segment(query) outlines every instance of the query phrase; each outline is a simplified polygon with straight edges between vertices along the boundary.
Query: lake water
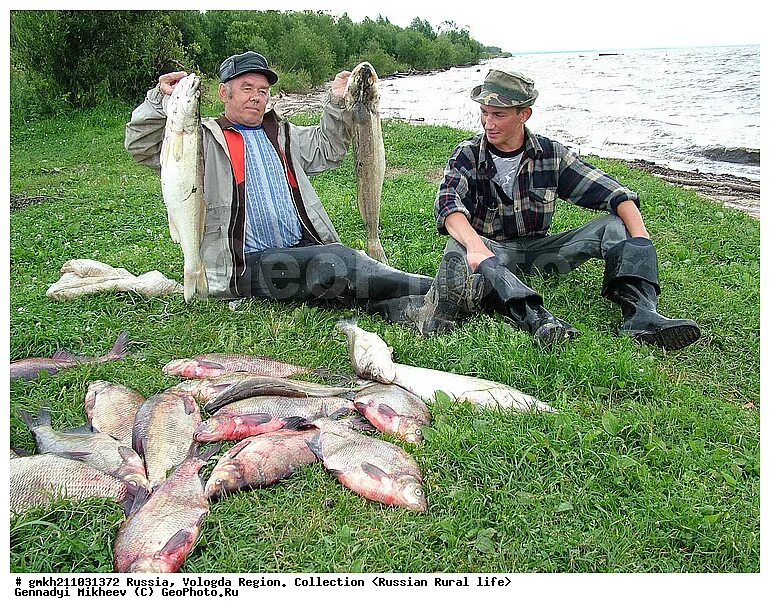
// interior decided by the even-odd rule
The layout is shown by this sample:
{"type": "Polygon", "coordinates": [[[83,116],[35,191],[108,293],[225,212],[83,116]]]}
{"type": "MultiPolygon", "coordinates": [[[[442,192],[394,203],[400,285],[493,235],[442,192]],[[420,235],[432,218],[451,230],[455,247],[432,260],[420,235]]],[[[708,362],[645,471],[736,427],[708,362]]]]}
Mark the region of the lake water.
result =
{"type": "Polygon", "coordinates": [[[380,88],[382,117],[446,125],[480,131],[478,104],[469,99],[470,89],[481,83],[490,68],[516,70],[531,77],[540,93],[528,124],[531,129],[566,144],[578,152],[623,159],[642,159],[678,169],[730,174],[756,180],[760,179],[760,46],[725,47],[527,54],[489,60],[478,66],[455,68],[440,73],[383,79],[380,88]]]}

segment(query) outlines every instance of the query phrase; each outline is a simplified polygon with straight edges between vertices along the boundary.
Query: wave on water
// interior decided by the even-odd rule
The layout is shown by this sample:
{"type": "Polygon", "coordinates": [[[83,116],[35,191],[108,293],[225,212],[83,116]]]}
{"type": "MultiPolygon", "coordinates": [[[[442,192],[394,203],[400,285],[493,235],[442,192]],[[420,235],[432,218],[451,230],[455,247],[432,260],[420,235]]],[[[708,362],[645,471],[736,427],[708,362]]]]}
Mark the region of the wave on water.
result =
{"type": "Polygon", "coordinates": [[[740,147],[710,147],[708,148],[695,148],[691,150],[694,155],[699,155],[715,161],[739,164],[750,166],[760,166],[760,149],[740,147]]]}

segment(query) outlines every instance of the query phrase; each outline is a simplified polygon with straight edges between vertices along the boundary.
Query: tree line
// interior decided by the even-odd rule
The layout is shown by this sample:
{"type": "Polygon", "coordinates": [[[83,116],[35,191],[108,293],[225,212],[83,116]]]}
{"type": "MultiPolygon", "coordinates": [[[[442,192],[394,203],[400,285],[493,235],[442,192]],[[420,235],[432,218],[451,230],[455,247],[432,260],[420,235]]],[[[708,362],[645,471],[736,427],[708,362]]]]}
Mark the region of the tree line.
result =
{"type": "Polygon", "coordinates": [[[370,61],[381,76],[412,70],[429,70],[474,63],[491,54],[499,54],[500,48],[486,47],[470,37],[467,30],[448,20],[436,28],[418,16],[404,29],[381,17],[354,22],[345,14],[338,16],[318,11],[255,11],[233,10],[211,11],[11,11],[11,88],[12,116],[23,112],[26,117],[47,116],[68,108],[90,108],[114,99],[135,105],[161,73],[182,69],[216,77],[219,64],[225,57],[251,49],[264,54],[280,76],[278,88],[288,92],[305,92],[325,82],[342,69],[350,69],[363,59],[370,61]]]}

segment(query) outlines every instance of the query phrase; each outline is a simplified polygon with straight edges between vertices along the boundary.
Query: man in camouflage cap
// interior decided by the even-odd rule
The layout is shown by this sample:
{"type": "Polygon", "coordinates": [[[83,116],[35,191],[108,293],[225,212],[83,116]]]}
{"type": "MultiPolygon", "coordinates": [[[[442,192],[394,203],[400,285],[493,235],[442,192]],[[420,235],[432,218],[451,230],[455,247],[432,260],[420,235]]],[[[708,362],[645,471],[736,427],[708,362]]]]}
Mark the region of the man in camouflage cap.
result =
{"type": "Polygon", "coordinates": [[[483,83],[472,90],[471,98],[479,103],[483,132],[459,144],[451,156],[436,197],[435,210],[438,232],[450,236],[432,288],[423,299],[404,299],[397,312],[391,303],[384,316],[415,326],[424,335],[450,331],[463,316],[481,309],[500,312],[546,347],[578,335],[578,329],[546,310],[541,296],[518,278],[521,274],[568,273],[592,257],[605,261],[602,295],[622,307],[620,333],[669,350],[683,348],[700,338],[698,325],[690,319],[670,319],[657,312],[657,297],[660,292],[656,254],[640,212],[638,195],[607,174],[584,161],[560,143],[533,133],[525,126],[538,95],[531,79],[517,72],[490,70],[483,83]],[[558,198],[584,208],[606,212],[579,228],[547,236],[558,198]]]}

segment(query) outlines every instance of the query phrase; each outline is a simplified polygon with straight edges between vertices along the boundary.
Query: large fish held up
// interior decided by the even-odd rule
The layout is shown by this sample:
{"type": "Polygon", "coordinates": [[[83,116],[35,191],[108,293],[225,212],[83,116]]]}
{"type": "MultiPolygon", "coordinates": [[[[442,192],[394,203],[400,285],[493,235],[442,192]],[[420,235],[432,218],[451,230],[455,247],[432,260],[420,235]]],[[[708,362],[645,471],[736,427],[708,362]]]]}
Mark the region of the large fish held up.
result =
{"type": "Polygon", "coordinates": [[[350,129],[355,159],[355,169],[357,184],[357,198],[359,210],[365,225],[367,240],[366,252],[373,258],[383,263],[388,264],[379,236],[379,221],[382,189],[385,172],[385,155],[379,107],[378,77],[370,62],[361,62],[353,70],[348,80],[345,96],[345,103],[350,115],[350,129]]]}
{"type": "Polygon", "coordinates": [[[208,295],[208,287],[205,269],[201,255],[201,246],[205,225],[205,204],[203,192],[203,176],[204,170],[202,132],[200,113],[200,78],[191,72],[177,83],[167,105],[167,119],[161,153],[161,183],[163,198],[167,209],[171,239],[181,246],[184,258],[184,298],[187,303],[194,297],[205,299],[208,295]]]}

